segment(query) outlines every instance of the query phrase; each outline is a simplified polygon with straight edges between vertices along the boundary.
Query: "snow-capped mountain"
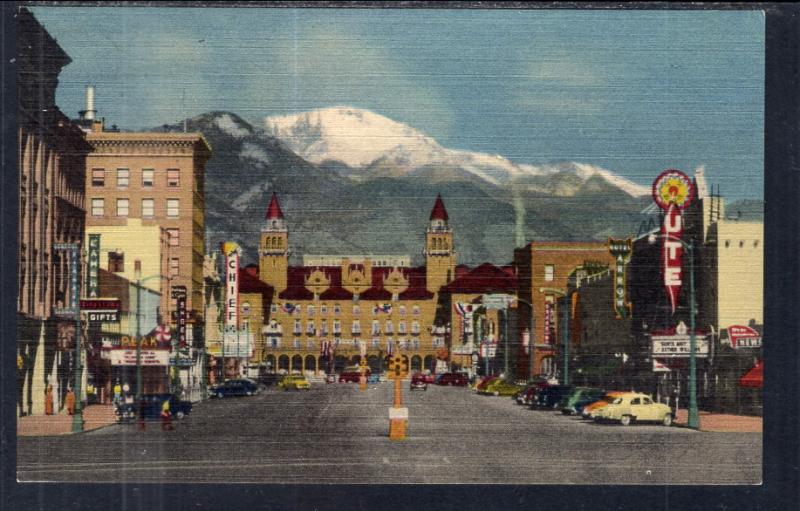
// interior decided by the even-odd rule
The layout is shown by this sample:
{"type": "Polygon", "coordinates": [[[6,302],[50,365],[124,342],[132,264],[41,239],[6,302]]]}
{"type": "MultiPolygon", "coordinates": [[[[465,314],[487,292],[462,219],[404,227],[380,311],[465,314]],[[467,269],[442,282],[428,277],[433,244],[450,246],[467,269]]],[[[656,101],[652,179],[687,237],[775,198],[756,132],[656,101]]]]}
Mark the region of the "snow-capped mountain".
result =
{"type": "Polygon", "coordinates": [[[466,178],[475,177],[492,185],[502,187],[512,184],[517,188],[522,187],[530,191],[545,191],[567,196],[574,195],[588,179],[598,177],[633,197],[649,194],[649,189],[619,176],[608,170],[590,164],[570,162],[544,165],[517,164],[500,155],[443,148],[436,140],[411,127],[368,110],[341,106],[282,116],[272,116],[265,119],[266,133],[282,141],[293,151],[306,160],[317,164],[338,167],[339,172],[353,180],[360,181],[381,177],[401,177],[414,174],[421,169],[433,170],[434,177],[466,178]],[[558,186],[552,185],[553,178],[564,174],[572,174],[579,179],[568,180],[558,179],[558,186]]]}

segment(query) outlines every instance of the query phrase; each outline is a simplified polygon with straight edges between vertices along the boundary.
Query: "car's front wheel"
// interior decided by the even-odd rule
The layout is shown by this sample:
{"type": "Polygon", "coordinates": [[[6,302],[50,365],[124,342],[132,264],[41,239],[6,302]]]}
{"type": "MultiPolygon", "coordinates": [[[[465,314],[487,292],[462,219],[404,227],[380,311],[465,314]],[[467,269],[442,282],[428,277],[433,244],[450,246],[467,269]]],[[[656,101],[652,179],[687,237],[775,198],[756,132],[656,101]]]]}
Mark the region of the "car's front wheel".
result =
{"type": "Polygon", "coordinates": [[[247,392],[246,390],[246,396],[248,396],[248,397],[253,395],[253,391],[248,390],[247,392]]]}
{"type": "Polygon", "coordinates": [[[620,424],[624,426],[628,426],[630,425],[632,421],[632,417],[629,415],[623,415],[620,419],[620,424]]]}
{"type": "Polygon", "coordinates": [[[662,425],[668,427],[672,425],[673,419],[671,413],[666,413],[662,420],[662,425]]]}

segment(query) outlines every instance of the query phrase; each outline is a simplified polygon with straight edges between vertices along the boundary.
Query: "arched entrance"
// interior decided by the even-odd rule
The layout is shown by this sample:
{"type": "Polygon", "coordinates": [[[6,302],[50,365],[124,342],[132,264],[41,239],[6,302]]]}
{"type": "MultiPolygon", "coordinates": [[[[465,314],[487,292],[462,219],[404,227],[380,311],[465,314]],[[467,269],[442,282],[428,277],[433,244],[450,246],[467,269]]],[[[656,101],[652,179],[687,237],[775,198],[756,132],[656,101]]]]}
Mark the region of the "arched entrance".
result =
{"type": "Polygon", "coordinates": [[[422,360],[420,356],[419,355],[415,355],[411,357],[411,364],[410,369],[413,371],[421,371],[422,369],[422,360]]]}
{"type": "Polygon", "coordinates": [[[549,356],[545,357],[541,360],[540,369],[540,374],[548,376],[554,376],[555,372],[555,365],[553,356],[549,356]]]}
{"type": "Polygon", "coordinates": [[[307,355],[305,358],[305,365],[304,370],[307,371],[314,371],[316,374],[317,368],[316,358],[312,355],[307,355]]]}
{"type": "Polygon", "coordinates": [[[289,367],[289,359],[288,355],[280,355],[278,359],[278,370],[287,371],[288,373],[289,367]]]}
{"type": "Polygon", "coordinates": [[[293,373],[296,372],[302,372],[303,368],[303,360],[302,356],[298,354],[299,355],[294,355],[292,358],[292,367],[291,369],[293,373]]]}
{"type": "Polygon", "coordinates": [[[433,371],[434,373],[436,364],[435,363],[435,357],[431,355],[427,355],[429,356],[425,356],[423,365],[425,369],[429,369],[432,373],[433,371]]]}
{"type": "Polygon", "coordinates": [[[369,355],[367,358],[368,367],[372,373],[381,372],[381,359],[376,355],[369,355]]]}
{"type": "Polygon", "coordinates": [[[340,355],[336,355],[334,359],[334,371],[337,373],[341,373],[348,364],[346,356],[340,355]]]}
{"type": "Polygon", "coordinates": [[[266,370],[269,373],[274,373],[277,369],[275,356],[270,354],[271,355],[267,355],[265,360],[266,370]]]}

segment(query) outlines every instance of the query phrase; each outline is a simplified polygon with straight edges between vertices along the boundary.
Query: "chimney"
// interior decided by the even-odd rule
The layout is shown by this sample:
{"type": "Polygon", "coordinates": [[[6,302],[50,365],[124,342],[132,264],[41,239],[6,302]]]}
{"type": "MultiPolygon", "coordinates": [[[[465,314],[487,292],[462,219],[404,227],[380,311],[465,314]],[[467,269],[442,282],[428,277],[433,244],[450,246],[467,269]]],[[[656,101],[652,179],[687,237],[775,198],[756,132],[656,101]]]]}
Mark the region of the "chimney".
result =
{"type": "Polygon", "coordinates": [[[86,87],[86,109],[79,112],[81,120],[92,121],[95,117],[96,111],[94,108],[94,87],[90,85],[86,87]]]}

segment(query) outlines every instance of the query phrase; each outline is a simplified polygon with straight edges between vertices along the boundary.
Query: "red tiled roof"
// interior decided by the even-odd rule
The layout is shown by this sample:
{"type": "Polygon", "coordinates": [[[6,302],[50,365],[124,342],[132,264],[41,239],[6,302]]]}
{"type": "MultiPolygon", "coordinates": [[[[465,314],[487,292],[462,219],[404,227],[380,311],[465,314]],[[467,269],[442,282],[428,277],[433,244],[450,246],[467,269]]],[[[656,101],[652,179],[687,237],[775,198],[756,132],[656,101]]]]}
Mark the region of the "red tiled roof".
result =
{"type": "Polygon", "coordinates": [[[268,317],[269,310],[274,290],[272,286],[263,282],[257,277],[258,269],[252,265],[239,270],[239,293],[262,293],[262,303],[264,318],[268,317]]]}
{"type": "Polygon", "coordinates": [[[277,197],[277,195],[273,192],[265,217],[267,219],[280,219],[284,218],[283,214],[280,207],[277,197]]]}
{"type": "Polygon", "coordinates": [[[278,294],[279,299],[296,300],[309,300],[313,299],[313,293],[309,291],[305,288],[305,278],[312,269],[310,268],[293,266],[288,268],[287,275],[287,288],[278,294]]]}
{"type": "Polygon", "coordinates": [[[485,263],[470,271],[458,277],[450,283],[442,288],[442,292],[455,293],[491,293],[496,292],[511,293],[515,293],[517,285],[516,278],[513,273],[513,267],[499,268],[489,263],[485,263]]]}
{"type": "Polygon", "coordinates": [[[435,203],[430,216],[430,221],[435,219],[447,221],[448,219],[448,215],[442,199],[440,194],[438,194],[435,203]]]}

